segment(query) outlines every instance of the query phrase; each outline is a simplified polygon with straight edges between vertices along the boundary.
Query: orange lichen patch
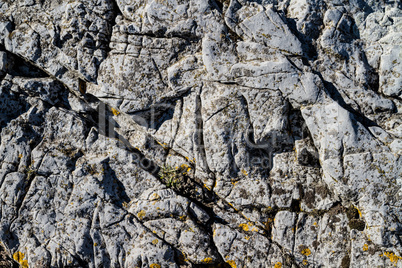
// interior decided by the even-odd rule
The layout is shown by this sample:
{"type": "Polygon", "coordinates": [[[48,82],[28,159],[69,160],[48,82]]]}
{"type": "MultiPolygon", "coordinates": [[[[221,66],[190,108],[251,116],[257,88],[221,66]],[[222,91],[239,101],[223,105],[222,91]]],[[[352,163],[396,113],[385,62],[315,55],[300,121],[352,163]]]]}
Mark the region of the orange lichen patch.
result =
{"type": "Polygon", "coordinates": [[[153,193],[149,198],[150,201],[160,200],[161,198],[157,193],[153,193]]]}
{"type": "Polygon", "coordinates": [[[154,239],[152,242],[152,244],[156,245],[158,243],[158,239],[154,239]]]}
{"type": "Polygon", "coordinates": [[[13,259],[18,262],[21,266],[21,267],[26,268],[28,268],[29,267],[28,262],[27,260],[24,260],[25,254],[18,251],[13,254],[13,259]]]}
{"type": "Polygon", "coordinates": [[[228,264],[233,268],[237,268],[237,266],[235,262],[236,261],[230,260],[226,261],[227,265],[228,264]]]}
{"type": "Polygon", "coordinates": [[[242,174],[245,174],[243,175],[248,176],[248,173],[243,169],[241,170],[242,174]]]}
{"type": "Polygon", "coordinates": [[[310,249],[306,247],[307,248],[305,248],[301,250],[301,254],[305,255],[306,256],[312,255],[311,254],[311,250],[310,249]]]}
{"type": "Polygon", "coordinates": [[[234,206],[232,203],[228,202],[227,203],[230,207],[236,211],[237,211],[239,210],[235,207],[234,206]]]}
{"type": "Polygon", "coordinates": [[[392,252],[384,252],[384,253],[380,255],[380,257],[385,256],[389,258],[391,262],[396,264],[398,261],[402,259],[402,257],[396,255],[392,252]]]}
{"type": "Polygon", "coordinates": [[[282,263],[281,262],[277,262],[274,266],[274,268],[281,268],[282,267],[282,263]]]}
{"type": "Polygon", "coordinates": [[[250,226],[253,226],[249,223],[247,224],[243,223],[238,226],[240,227],[245,231],[249,231],[250,230],[250,226]]]}
{"type": "Polygon", "coordinates": [[[367,251],[368,250],[368,246],[369,245],[365,244],[363,246],[363,251],[367,251]]]}
{"type": "Polygon", "coordinates": [[[137,213],[138,218],[141,220],[145,217],[146,213],[144,210],[141,210],[141,211],[137,213]]]}
{"type": "Polygon", "coordinates": [[[95,242],[93,245],[96,247],[98,244],[95,242]]]}
{"type": "Polygon", "coordinates": [[[114,113],[112,114],[116,116],[120,114],[120,112],[116,109],[112,107],[111,108],[111,112],[114,113]]]}
{"type": "Polygon", "coordinates": [[[201,261],[204,263],[210,264],[213,263],[213,259],[209,257],[208,257],[203,260],[201,261]]]}
{"type": "Polygon", "coordinates": [[[161,266],[159,264],[153,263],[151,265],[150,263],[150,268],[161,268],[161,266]]]}
{"type": "Polygon", "coordinates": [[[302,263],[302,264],[306,266],[308,263],[308,261],[307,260],[303,260],[302,263]]]}
{"type": "Polygon", "coordinates": [[[257,232],[260,230],[257,228],[252,226],[255,225],[251,222],[246,223],[248,224],[244,223],[240,224],[239,227],[240,227],[245,231],[250,231],[257,232]]]}
{"type": "Polygon", "coordinates": [[[245,239],[248,240],[250,239],[250,236],[245,236],[245,239]]]}
{"type": "Polygon", "coordinates": [[[21,155],[20,153],[18,157],[21,159],[23,157],[22,153],[21,155]]]}
{"type": "Polygon", "coordinates": [[[155,141],[164,148],[166,149],[168,144],[166,143],[162,143],[158,141],[155,141]]]}

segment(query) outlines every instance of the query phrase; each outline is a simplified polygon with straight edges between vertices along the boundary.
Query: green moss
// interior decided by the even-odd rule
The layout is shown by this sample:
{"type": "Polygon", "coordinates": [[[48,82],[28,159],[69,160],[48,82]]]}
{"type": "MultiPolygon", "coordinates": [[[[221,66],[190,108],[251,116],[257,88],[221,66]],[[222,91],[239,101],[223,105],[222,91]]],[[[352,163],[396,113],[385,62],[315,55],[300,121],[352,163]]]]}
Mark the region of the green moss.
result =
{"type": "Polygon", "coordinates": [[[167,165],[165,165],[161,167],[159,174],[160,178],[168,187],[175,188],[180,188],[180,185],[183,183],[184,179],[184,175],[186,175],[186,167],[183,166],[175,168],[172,167],[167,165]]]}

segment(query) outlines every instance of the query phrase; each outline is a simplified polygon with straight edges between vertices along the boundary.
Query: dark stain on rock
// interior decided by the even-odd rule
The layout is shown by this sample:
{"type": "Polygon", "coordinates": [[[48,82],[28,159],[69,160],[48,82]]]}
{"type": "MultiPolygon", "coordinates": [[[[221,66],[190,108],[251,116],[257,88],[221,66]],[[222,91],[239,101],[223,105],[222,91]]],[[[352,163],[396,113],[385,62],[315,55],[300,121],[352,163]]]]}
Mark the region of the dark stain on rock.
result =
{"type": "Polygon", "coordinates": [[[282,188],[274,188],[273,190],[273,194],[276,195],[282,195],[288,193],[282,188]]]}
{"type": "Polygon", "coordinates": [[[315,250],[317,250],[317,249],[320,244],[320,241],[319,243],[316,239],[315,242],[314,240],[312,244],[315,250]]]}
{"type": "Polygon", "coordinates": [[[365,222],[363,220],[353,219],[351,220],[350,220],[348,224],[350,228],[351,229],[355,229],[359,231],[363,231],[365,228],[365,222]]]}
{"type": "Polygon", "coordinates": [[[350,267],[350,259],[349,255],[345,255],[347,256],[344,256],[341,262],[341,268],[346,268],[350,267]]]}
{"type": "Polygon", "coordinates": [[[328,188],[324,185],[320,185],[315,188],[316,192],[316,193],[320,195],[322,199],[326,198],[329,194],[329,192],[328,188]]]}
{"type": "Polygon", "coordinates": [[[360,218],[359,217],[359,214],[357,209],[353,206],[351,206],[346,210],[346,214],[349,220],[356,219],[360,218]]]}
{"type": "Polygon", "coordinates": [[[339,217],[335,216],[334,216],[331,218],[333,223],[337,223],[341,221],[341,219],[339,217]]]}
{"type": "Polygon", "coordinates": [[[329,216],[332,216],[340,214],[344,212],[344,207],[343,207],[339,204],[331,208],[328,212],[329,216]]]}
{"type": "Polygon", "coordinates": [[[315,193],[314,190],[310,190],[306,192],[305,192],[303,200],[304,200],[306,204],[310,209],[314,208],[315,197],[315,193]]]}

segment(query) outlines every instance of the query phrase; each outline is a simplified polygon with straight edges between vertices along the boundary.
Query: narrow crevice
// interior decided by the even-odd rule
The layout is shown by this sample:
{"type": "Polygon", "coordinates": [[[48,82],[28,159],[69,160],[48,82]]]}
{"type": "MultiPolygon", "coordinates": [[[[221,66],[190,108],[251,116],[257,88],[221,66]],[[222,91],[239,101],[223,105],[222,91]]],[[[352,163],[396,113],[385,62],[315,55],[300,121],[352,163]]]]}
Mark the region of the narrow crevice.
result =
{"type": "Polygon", "coordinates": [[[71,253],[68,249],[65,248],[62,244],[58,244],[58,246],[59,246],[65,250],[65,251],[69,253],[71,257],[75,259],[80,266],[80,268],[89,268],[89,266],[87,262],[82,259],[76,254],[71,253]]]}
{"type": "Polygon", "coordinates": [[[37,175],[37,169],[33,169],[33,162],[32,158],[30,159],[31,163],[30,166],[26,168],[26,176],[24,179],[24,184],[22,189],[19,190],[22,191],[22,192],[15,204],[15,209],[16,213],[14,217],[11,220],[8,227],[8,233],[11,234],[11,228],[16,220],[20,217],[22,207],[23,207],[25,199],[28,194],[29,190],[31,187],[33,181],[37,175]]]}
{"type": "Polygon", "coordinates": [[[7,50],[6,50],[4,46],[0,44],[0,51],[4,51],[7,54],[8,58],[8,64],[12,63],[10,64],[12,65],[8,67],[8,73],[13,76],[17,76],[29,78],[41,78],[50,77],[50,75],[29,61],[22,57],[7,50]]]}
{"type": "Polygon", "coordinates": [[[272,243],[278,247],[281,251],[284,264],[284,267],[290,267],[301,268],[300,264],[299,266],[294,255],[293,254],[289,254],[285,248],[277,242],[275,241],[271,241],[271,243],[272,243]]]}
{"type": "Polygon", "coordinates": [[[355,110],[346,103],[340,94],[337,90],[333,83],[326,81],[319,72],[315,72],[320,78],[324,84],[326,93],[330,96],[332,100],[336,102],[343,108],[353,115],[354,119],[355,119],[364,126],[368,129],[368,127],[373,126],[378,126],[378,124],[373,121],[362,114],[355,110]]]}
{"type": "MultiPolygon", "coordinates": [[[[207,176],[212,176],[214,180],[211,190],[212,193],[216,180],[215,176],[213,173],[210,169],[208,164],[207,157],[206,149],[204,138],[204,123],[202,115],[202,101],[201,96],[203,88],[203,85],[201,84],[199,89],[196,95],[195,104],[195,118],[196,132],[193,137],[195,146],[196,148],[195,150],[202,162],[202,167],[206,169],[205,172],[209,175],[207,176]]],[[[196,168],[200,168],[198,164],[196,168]]]]}
{"type": "Polygon", "coordinates": [[[175,130],[175,134],[174,132],[172,139],[170,146],[170,148],[173,148],[175,142],[180,129],[180,125],[183,114],[184,105],[184,101],[182,100],[180,100],[180,104],[179,111],[180,109],[179,117],[177,121],[177,126],[175,130]]]}
{"type": "MultiPolygon", "coordinates": [[[[111,51],[111,47],[110,46],[111,40],[113,33],[113,29],[116,24],[117,24],[116,20],[117,16],[122,15],[122,13],[118,5],[116,0],[111,0],[113,4],[113,19],[112,19],[109,21],[110,25],[110,36],[108,36],[108,43],[105,50],[106,54],[109,56],[111,51]]],[[[99,68],[98,68],[96,76],[98,77],[99,68]]]]}
{"type": "Polygon", "coordinates": [[[210,120],[211,118],[223,111],[229,107],[230,107],[230,104],[227,105],[219,109],[209,116],[205,121],[206,122],[210,120]]]}
{"type": "Polygon", "coordinates": [[[165,82],[163,78],[163,76],[157,64],[153,58],[151,57],[152,62],[156,71],[158,74],[160,80],[165,87],[169,87],[168,86],[165,82]]]}
{"type": "Polygon", "coordinates": [[[297,235],[297,231],[299,223],[299,213],[296,213],[296,216],[294,228],[293,243],[292,248],[292,252],[291,252],[294,257],[295,254],[296,241],[297,235]]]}

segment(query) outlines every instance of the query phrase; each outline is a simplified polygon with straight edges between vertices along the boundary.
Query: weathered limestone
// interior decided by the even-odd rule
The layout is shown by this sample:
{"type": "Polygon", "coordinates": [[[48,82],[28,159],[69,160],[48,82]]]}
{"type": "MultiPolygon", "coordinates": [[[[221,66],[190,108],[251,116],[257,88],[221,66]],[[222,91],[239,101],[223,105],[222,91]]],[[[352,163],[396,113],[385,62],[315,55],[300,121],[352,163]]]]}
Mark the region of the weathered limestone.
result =
{"type": "Polygon", "coordinates": [[[317,1],[313,0],[261,1],[102,0],[52,1],[20,0],[0,2],[0,241],[6,256],[25,267],[227,267],[402,267],[402,191],[401,46],[402,8],[397,1],[317,1]]]}

